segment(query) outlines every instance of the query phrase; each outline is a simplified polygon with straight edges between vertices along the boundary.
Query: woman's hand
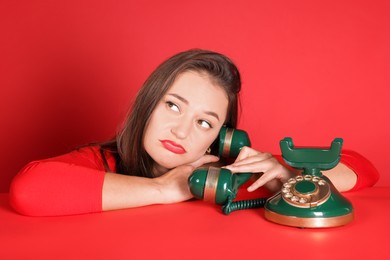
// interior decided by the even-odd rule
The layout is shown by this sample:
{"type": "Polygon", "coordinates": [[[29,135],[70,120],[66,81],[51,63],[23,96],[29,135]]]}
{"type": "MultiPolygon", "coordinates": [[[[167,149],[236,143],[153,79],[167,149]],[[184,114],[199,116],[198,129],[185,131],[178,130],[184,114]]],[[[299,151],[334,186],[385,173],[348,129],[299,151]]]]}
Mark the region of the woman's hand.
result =
{"type": "Polygon", "coordinates": [[[191,164],[179,166],[169,171],[156,179],[159,185],[164,197],[164,203],[174,203],[184,201],[192,198],[193,196],[189,190],[188,181],[189,177],[195,169],[205,164],[215,162],[220,159],[216,156],[208,155],[204,155],[199,159],[191,164]]]}
{"type": "Polygon", "coordinates": [[[234,163],[230,165],[223,167],[230,170],[234,173],[246,172],[257,173],[263,173],[252,185],[248,187],[248,191],[253,191],[257,189],[262,186],[264,186],[270,190],[270,191],[275,192],[279,190],[281,186],[281,184],[285,182],[295,174],[284,166],[275,158],[269,153],[263,153],[255,150],[249,147],[243,147],[240,152],[234,163]]]}

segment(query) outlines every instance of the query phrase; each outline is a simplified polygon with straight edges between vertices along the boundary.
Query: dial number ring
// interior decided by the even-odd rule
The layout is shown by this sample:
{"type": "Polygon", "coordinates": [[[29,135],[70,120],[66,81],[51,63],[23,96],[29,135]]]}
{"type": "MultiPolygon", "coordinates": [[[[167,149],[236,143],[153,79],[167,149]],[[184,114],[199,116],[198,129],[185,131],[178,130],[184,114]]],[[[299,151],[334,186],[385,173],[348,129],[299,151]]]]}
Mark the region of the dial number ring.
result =
{"type": "Polygon", "coordinates": [[[309,208],[318,206],[325,202],[330,196],[330,187],[328,183],[323,179],[316,176],[306,175],[304,176],[298,176],[294,178],[289,179],[286,183],[284,183],[281,191],[282,197],[284,201],[293,206],[303,208],[309,208]]]}

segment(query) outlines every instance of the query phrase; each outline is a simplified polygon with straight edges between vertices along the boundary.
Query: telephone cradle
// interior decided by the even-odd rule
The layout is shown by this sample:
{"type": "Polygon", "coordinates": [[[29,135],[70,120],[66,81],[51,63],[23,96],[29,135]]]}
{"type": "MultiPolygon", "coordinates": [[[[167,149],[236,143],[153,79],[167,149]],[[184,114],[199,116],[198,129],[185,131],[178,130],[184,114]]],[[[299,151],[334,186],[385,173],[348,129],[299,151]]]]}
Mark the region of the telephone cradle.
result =
{"type": "MultiPolygon", "coordinates": [[[[336,137],[331,144],[330,148],[310,147],[294,147],[292,139],[287,137],[280,141],[280,146],[283,159],[287,165],[297,169],[302,170],[300,174],[284,183],[280,192],[269,198],[261,198],[249,200],[234,201],[240,187],[251,178],[252,173],[239,173],[233,174],[229,169],[214,167],[206,167],[195,170],[188,179],[190,190],[194,197],[205,201],[222,205],[222,212],[227,215],[236,210],[264,207],[264,215],[267,220],[279,224],[296,227],[309,228],[321,228],[341,226],[350,223],[354,217],[352,204],[338,191],[327,177],[323,175],[321,171],[334,168],[339,162],[343,140],[336,137]]],[[[220,133],[218,153],[222,157],[236,157],[243,146],[250,146],[248,135],[242,130],[227,128],[223,127],[220,133]]]]}

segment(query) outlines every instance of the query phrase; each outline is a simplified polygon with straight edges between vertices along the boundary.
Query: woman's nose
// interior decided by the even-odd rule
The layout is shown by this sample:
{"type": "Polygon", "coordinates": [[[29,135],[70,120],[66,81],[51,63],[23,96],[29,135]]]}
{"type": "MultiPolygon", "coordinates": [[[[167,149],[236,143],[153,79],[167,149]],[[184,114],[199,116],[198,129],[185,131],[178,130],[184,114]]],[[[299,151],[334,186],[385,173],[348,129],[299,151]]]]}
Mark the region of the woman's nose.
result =
{"type": "Polygon", "coordinates": [[[187,137],[189,134],[191,130],[192,122],[191,120],[183,118],[182,118],[177,122],[176,126],[172,127],[171,131],[175,136],[175,137],[179,139],[183,139],[187,137]]]}

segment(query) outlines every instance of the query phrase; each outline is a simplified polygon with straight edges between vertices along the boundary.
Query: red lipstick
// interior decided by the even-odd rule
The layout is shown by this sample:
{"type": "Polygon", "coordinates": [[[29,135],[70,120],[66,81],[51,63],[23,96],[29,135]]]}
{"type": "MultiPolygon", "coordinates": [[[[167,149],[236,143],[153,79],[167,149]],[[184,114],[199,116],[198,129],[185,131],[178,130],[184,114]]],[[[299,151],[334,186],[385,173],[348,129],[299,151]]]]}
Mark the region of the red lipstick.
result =
{"type": "Polygon", "coordinates": [[[182,154],[186,153],[186,150],[180,145],[172,141],[168,140],[160,140],[160,141],[164,147],[166,149],[176,154],[182,154]]]}

